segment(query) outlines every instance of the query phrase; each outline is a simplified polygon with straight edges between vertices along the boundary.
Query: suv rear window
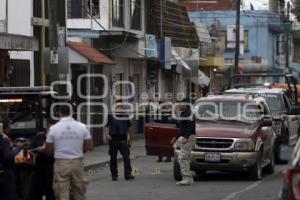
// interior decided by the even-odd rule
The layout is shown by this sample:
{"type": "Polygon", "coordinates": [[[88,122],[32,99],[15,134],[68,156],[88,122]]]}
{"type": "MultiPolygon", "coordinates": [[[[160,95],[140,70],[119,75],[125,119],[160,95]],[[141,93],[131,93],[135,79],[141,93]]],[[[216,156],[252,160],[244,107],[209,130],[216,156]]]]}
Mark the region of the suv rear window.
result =
{"type": "Polygon", "coordinates": [[[283,100],[281,94],[276,94],[260,93],[256,93],[255,96],[257,96],[265,98],[269,106],[272,113],[273,114],[279,114],[286,111],[285,108],[283,100]]]}
{"type": "Polygon", "coordinates": [[[40,103],[35,100],[26,100],[19,98],[9,98],[5,99],[0,99],[0,118],[3,119],[9,119],[11,122],[11,129],[35,129],[36,127],[36,119],[35,121],[36,108],[39,104],[40,103]]]}

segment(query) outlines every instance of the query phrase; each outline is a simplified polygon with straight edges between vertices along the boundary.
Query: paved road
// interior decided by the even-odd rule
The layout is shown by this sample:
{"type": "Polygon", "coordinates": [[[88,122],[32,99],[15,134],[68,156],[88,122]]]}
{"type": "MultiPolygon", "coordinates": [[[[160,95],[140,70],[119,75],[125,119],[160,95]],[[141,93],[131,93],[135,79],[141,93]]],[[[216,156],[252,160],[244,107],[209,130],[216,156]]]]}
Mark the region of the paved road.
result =
{"type": "Polygon", "coordinates": [[[286,166],[282,165],[278,165],[274,174],[272,175],[265,176],[262,181],[256,182],[247,180],[243,174],[236,174],[211,172],[203,176],[195,176],[195,182],[193,186],[184,187],[176,186],[172,176],[172,163],[156,163],[156,158],[143,156],[133,161],[133,167],[137,168],[137,172],[136,180],[128,182],[124,180],[123,173],[122,163],[119,163],[119,181],[115,182],[111,181],[108,166],[98,168],[89,172],[87,175],[89,181],[88,192],[88,200],[99,200],[103,199],[118,200],[151,200],[155,199],[160,200],[175,200],[179,199],[190,200],[244,200],[273,200],[277,199],[278,194],[281,184],[281,172],[286,166]]]}

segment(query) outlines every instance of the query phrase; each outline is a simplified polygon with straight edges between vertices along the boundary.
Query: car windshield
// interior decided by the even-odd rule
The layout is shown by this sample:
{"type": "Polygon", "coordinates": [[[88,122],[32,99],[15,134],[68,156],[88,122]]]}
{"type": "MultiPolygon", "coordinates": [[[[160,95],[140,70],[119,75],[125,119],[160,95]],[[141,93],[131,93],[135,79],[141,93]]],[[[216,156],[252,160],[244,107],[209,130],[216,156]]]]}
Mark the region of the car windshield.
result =
{"type": "Polygon", "coordinates": [[[222,121],[233,121],[245,123],[253,123],[259,119],[260,117],[260,108],[253,102],[237,102],[233,101],[223,102],[213,102],[209,101],[211,102],[198,102],[195,107],[196,107],[195,115],[197,120],[202,121],[211,121],[215,122],[222,121]]]}
{"type": "Polygon", "coordinates": [[[11,124],[11,126],[10,126],[12,130],[17,129],[32,129],[36,128],[35,111],[35,107],[38,103],[38,102],[34,100],[30,100],[18,99],[8,98],[10,99],[0,99],[0,118],[2,119],[6,119],[10,120],[11,124]]]}

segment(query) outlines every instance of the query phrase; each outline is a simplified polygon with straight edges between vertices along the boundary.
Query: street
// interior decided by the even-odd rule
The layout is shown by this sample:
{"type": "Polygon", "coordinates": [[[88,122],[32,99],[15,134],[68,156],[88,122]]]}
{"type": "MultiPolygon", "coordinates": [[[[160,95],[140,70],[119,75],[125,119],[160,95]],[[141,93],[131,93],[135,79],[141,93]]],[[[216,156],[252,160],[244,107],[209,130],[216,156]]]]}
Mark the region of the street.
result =
{"type": "Polygon", "coordinates": [[[179,199],[192,200],[196,199],[207,200],[254,200],[272,200],[277,199],[280,188],[282,184],[282,170],[287,166],[283,165],[276,165],[275,173],[271,175],[266,175],[262,181],[255,182],[247,180],[245,175],[237,173],[228,173],[210,172],[203,176],[194,176],[195,183],[191,186],[176,186],[172,174],[172,163],[157,163],[155,157],[143,156],[139,156],[134,160],[132,161],[132,165],[137,174],[135,180],[129,182],[124,180],[123,173],[123,163],[119,161],[119,180],[116,182],[111,181],[109,169],[108,165],[89,171],[87,175],[89,182],[87,200],[93,200],[108,199],[115,200],[119,199],[126,200],[168,199],[172,200],[179,199]]]}

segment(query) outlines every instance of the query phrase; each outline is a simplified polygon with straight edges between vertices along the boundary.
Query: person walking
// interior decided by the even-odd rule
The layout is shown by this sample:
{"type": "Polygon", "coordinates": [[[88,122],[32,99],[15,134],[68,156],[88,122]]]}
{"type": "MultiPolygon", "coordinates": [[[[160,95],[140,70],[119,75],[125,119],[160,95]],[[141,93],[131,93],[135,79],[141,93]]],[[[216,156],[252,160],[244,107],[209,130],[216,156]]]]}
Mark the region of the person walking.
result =
{"type": "Polygon", "coordinates": [[[131,123],[128,117],[124,111],[123,105],[121,100],[117,100],[115,104],[115,116],[109,116],[105,131],[104,132],[109,143],[110,166],[111,175],[113,181],[118,181],[118,174],[117,155],[119,150],[124,160],[124,172],[125,180],[131,180],[135,178],[132,174],[132,170],[130,160],[130,151],[129,147],[132,143],[133,135],[131,129],[131,123]],[[129,133],[129,138],[127,137],[129,133]]]}
{"type": "Polygon", "coordinates": [[[9,121],[5,120],[4,119],[3,126],[3,133],[0,133],[0,199],[7,200],[18,200],[16,186],[15,178],[14,165],[14,161],[15,157],[20,151],[22,147],[21,143],[16,145],[18,146],[14,148],[10,139],[8,136],[9,134],[10,126],[9,121]]]}
{"type": "Polygon", "coordinates": [[[183,99],[180,103],[179,107],[179,111],[181,112],[180,116],[179,125],[179,130],[175,138],[172,139],[171,144],[174,144],[180,147],[180,151],[178,157],[178,161],[180,166],[182,178],[183,179],[175,184],[180,185],[191,185],[193,182],[193,178],[190,169],[190,158],[191,152],[196,143],[195,130],[195,119],[190,107],[188,99],[183,99]]]}
{"type": "Polygon", "coordinates": [[[61,105],[59,109],[59,113],[60,119],[56,124],[49,128],[49,132],[47,136],[46,143],[46,152],[50,155],[54,155],[55,162],[54,163],[54,178],[53,187],[55,195],[56,200],[69,200],[70,196],[70,186],[73,194],[74,200],[85,200],[85,184],[84,177],[83,154],[84,152],[91,151],[93,147],[92,139],[90,134],[87,128],[84,124],[77,121],[70,116],[71,112],[69,106],[65,105],[61,105]]]}
{"type": "Polygon", "coordinates": [[[46,154],[46,149],[45,147],[46,139],[49,129],[53,124],[54,126],[54,121],[50,120],[48,122],[48,126],[46,132],[47,133],[41,133],[36,135],[33,140],[30,146],[30,150],[35,156],[35,164],[33,173],[31,179],[30,184],[30,188],[28,193],[27,200],[41,200],[43,196],[45,196],[47,200],[55,200],[54,196],[53,187],[53,170],[54,160],[53,156],[50,156],[46,154]]]}

